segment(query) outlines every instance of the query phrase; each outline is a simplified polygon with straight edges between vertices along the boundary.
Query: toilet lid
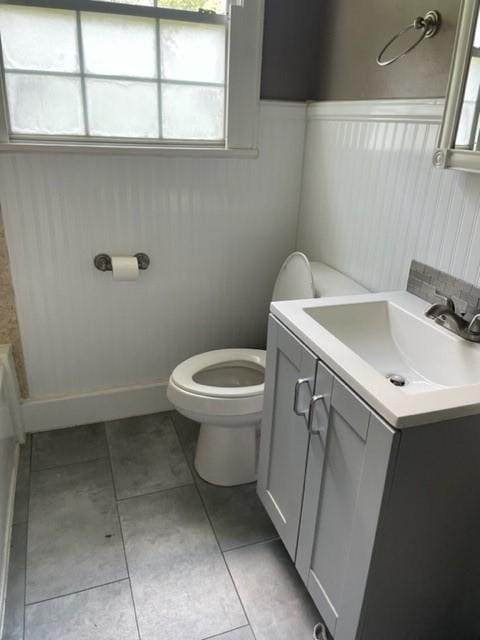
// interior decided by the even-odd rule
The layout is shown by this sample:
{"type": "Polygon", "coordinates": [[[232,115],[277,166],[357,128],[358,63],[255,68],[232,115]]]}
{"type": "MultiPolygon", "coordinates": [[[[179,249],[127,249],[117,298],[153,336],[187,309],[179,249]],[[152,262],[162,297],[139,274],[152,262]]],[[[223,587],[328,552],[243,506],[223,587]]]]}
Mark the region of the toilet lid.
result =
{"type": "Polygon", "coordinates": [[[224,349],[199,354],[184,361],[175,368],[170,379],[172,383],[190,393],[202,396],[225,398],[238,398],[262,395],[264,390],[265,351],[253,349],[224,349]]]}
{"type": "Polygon", "coordinates": [[[315,289],[313,279],[312,270],[308,258],[302,252],[295,252],[288,256],[280,269],[274,288],[272,297],[272,301],[304,299],[315,298],[315,289]]]}

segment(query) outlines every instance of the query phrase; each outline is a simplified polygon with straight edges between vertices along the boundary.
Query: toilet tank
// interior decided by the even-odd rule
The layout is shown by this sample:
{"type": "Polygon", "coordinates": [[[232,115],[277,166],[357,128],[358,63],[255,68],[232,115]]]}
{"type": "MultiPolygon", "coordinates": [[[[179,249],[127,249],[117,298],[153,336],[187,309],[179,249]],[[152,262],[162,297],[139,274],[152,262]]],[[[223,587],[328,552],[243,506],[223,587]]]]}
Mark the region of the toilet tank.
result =
{"type": "Polygon", "coordinates": [[[295,252],[289,255],[281,267],[274,286],[272,301],[303,299],[309,299],[317,297],[322,297],[368,293],[367,289],[346,275],[321,262],[310,262],[304,253],[295,252]]]}

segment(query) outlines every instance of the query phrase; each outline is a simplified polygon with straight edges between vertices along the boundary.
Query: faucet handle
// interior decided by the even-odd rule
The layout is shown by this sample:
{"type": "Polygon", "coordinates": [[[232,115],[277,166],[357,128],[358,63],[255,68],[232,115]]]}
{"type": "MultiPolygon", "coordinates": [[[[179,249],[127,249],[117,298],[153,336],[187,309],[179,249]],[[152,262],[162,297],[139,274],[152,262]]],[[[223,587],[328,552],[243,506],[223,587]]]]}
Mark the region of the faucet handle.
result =
{"type": "Polygon", "coordinates": [[[452,298],[444,294],[443,294],[437,290],[435,290],[435,295],[439,300],[444,305],[453,312],[455,312],[455,304],[452,298]]]}
{"type": "Polygon", "coordinates": [[[473,334],[478,335],[480,335],[480,312],[473,317],[468,326],[468,331],[473,334]]]}

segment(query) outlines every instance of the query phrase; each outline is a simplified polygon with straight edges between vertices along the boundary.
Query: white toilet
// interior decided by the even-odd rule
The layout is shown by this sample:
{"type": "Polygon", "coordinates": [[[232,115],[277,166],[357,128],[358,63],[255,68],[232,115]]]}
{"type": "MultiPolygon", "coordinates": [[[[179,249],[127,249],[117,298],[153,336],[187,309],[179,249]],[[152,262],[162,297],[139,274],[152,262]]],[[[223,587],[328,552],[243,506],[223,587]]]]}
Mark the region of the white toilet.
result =
{"type": "MultiPolygon", "coordinates": [[[[258,441],[263,402],[265,362],[266,351],[253,349],[223,349],[200,354],[187,359],[175,368],[169,380],[167,396],[178,412],[191,419],[201,423],[201,427],[195,455],[195,468],[203,479],[215,485],[231,486],[253,482],[256,478],[258,441]]],[[[297,251],[288,257],[281,268],[275,284],[272,300],[304,299],[332,295],[343,295],[368,292],[365,288],[341,273],[322,263],[309,262],[304,254],[297,251]]]]}

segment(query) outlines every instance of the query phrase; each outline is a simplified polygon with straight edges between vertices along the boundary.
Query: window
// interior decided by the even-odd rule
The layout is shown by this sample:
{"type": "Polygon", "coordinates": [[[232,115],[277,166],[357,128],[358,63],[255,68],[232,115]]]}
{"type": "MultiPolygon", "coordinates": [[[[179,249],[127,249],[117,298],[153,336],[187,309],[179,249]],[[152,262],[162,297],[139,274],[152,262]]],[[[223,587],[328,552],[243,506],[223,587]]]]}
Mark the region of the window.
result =
{"type": "Polygon", "coordinates": [[[253,131],[258,90],[262,4],[261,0],[243,0],[242,6],[232,0],[23,0],[0,1],[0,32],[2,48],[3,124],[3,142],[17,143],[26,142],[42,143],[192,146],[224,148],[253,146],[253,131]]]}

